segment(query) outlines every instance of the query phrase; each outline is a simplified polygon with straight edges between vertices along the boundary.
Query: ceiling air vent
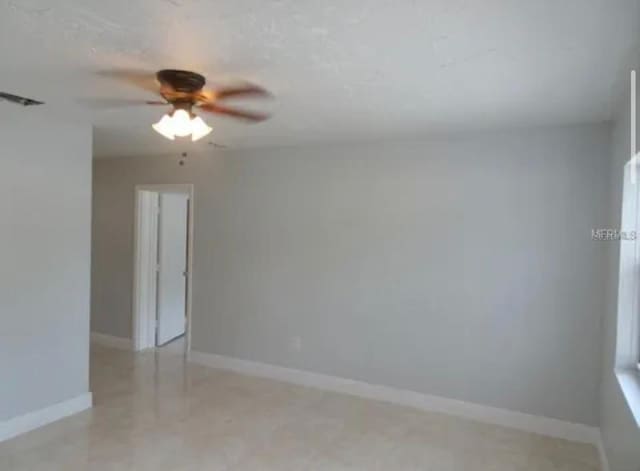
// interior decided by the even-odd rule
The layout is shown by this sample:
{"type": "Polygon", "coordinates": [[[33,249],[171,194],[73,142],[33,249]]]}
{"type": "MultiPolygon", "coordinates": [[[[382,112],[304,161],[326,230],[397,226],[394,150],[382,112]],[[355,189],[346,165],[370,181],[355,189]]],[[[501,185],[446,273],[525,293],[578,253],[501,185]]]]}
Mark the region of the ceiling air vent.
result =
{"type": "Polygon", "coordinates": [[[39,101],[28,98],[15,95],[3,92],[0,92],[0,101],[4,100],[13,103],[24,106],[39,105],[45,104],[39,101]]]}

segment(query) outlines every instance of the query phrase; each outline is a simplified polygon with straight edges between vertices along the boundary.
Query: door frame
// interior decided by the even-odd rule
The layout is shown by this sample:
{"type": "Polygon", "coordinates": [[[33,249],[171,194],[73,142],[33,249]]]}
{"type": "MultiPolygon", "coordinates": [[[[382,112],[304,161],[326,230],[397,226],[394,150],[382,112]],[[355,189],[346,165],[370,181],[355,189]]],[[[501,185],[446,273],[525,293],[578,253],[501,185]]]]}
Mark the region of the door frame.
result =
{"type": "Polygon", "coordinates": [[[133,276],[132,321],[133,351],[139,351],[155,347],[155,334],[157,298],[157,260],[155,256],[157,252],[158,210],[159,212],[158,197],[149,198],[145,196],[148,192],[159,194],[165,192],[178,192],[187,194],[189,199],[188,210],[187,259],[185,350],[186,356],[190,352],[191,346],[193,260],[194,208],[194,184],[141,184],[134,187],[133,276]]]}

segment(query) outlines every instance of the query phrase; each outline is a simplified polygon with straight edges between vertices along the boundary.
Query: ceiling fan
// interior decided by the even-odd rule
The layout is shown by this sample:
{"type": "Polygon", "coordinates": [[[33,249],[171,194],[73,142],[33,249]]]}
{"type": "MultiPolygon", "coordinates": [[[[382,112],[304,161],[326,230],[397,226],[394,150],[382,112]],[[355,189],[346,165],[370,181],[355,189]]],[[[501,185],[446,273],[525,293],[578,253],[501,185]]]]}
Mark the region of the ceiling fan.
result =
{"type": "Polygon", "coordinates": [[[0,92],[0,101],[5,101],[16,104],[24,106],[28,106],[41,105],[45,103],[43,102],[29,98],[7,93],[5,92],[0,92]]]}
{"type": "Polygon", "coordinates": [[[190,71],[170,69],[163,69],[154,74],[145,71],[125,70],[108,71],[101,74],[125,81],[135,86],[159,95],[164,100],[142,101],[120,101],[120,104],[171,105],[172,109],[152,126],[155,131],[167,138],[173,140],[177,137],[191,136],[191,141],[196,141],[209,134],[213,130],[201,118],[194,113],[194,109],[209,113],[222,115],[250,122],[259,122],[269,118],[267,114],[224,106],[219,102],[232,98],[257,97],[271,97],[270,93],[261,87],[250,83],[242,83],[237,85],[218,88],[204,88],[206,80],[203,75],[190,71]]]}

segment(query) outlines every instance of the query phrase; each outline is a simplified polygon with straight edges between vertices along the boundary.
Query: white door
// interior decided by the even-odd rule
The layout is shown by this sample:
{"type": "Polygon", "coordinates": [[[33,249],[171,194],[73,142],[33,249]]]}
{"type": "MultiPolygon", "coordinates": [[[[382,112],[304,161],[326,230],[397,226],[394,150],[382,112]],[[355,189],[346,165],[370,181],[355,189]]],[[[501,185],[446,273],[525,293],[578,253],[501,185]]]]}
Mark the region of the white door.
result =
{"type": "Polygon", "coordinates": [[[187,239],[188,213],[188,196],[184,194],[162,193],[160,197],[160,213],[158,231],[158,259],[159,265],[158,280],[157,329],[156,344],[161,345],[185,333],[186,313],[187,239]]]}

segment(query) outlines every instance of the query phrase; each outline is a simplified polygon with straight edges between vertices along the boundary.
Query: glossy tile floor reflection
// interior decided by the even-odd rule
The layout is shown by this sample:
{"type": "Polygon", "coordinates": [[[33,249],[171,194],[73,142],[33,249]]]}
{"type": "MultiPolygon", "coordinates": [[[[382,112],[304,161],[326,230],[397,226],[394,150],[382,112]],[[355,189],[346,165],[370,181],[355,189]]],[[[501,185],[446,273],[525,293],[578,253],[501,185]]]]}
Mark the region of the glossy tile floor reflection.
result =
{"type": "Polygon", "coordinates": [[[437,414],[420,412],[413,409],[256,378],[185,363],[176,348],[138,354],[95,346],[91,359],[91,383],[95,405],[92,410],[58,422],[0,445],[0,470],[92,470],[244,470],[413,470],[462,471],[477,470],[586,471],[599,469],[596,448],[437,414]]]}

